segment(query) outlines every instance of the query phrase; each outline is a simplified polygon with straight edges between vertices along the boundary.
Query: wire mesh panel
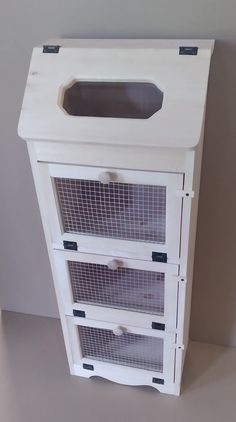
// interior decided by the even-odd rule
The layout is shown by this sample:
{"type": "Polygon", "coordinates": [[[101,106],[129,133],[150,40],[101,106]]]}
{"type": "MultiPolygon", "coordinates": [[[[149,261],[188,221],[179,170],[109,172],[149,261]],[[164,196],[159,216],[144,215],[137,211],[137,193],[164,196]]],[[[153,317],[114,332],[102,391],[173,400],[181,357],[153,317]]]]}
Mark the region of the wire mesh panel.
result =
{"type": "Polygon", "coordinates": [[[125,333],[119,336],[116,335],[110,330],[91,327],[79,326],[79,333],[81,341],[83,357],[111,363],[161,372],[163,372],[163,339],[154,337],[150,337],[137,334],[125,333]]]}
{"type": "Polygon", "coordinates": [[[165,274],[158,272],[127,268],[119,268],[115,270],[111,270],[105,265],[98,264],[68,261],[69,270],[74,301],[77,302],[88,303],[117,308],[147,312],[160,315],[164,315],[164,294],[165,274]]]}
{"type": "Polygon", "coordinates": [[[166,186],[143,185],[112,182],[108,184],[103,184],[97,181],[63,178],[55,178],[55,182],[64,230],[65,232],[107,237],[164,244],[166,237],[166,186]]]}

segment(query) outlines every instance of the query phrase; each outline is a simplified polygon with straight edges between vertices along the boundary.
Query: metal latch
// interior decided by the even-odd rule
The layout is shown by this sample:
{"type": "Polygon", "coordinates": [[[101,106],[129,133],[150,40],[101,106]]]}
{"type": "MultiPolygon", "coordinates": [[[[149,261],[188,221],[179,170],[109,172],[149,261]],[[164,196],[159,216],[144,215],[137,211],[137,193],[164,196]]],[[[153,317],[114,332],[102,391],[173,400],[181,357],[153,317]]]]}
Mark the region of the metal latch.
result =
{"type": "Polygon", "coordinates": [[[50,53],[55,54],[59,53],[60,46],[58,45],[44,45],[43,48],[43,53],[50,53]]]}
{"type": "Polygon", "coordinates": [[[153,377],[152,380],[153,383],[158,384],[164,385],[164,379],[158,378],[153,377]]]}
{"type": "Polygon", "coordinates": [[[198,47],[194,46],[196,47],[186,46],[182,46],[180,47],[179,48],[179,55],[197,55],[198,53],[198,47]]]}
{"type": "Polygon", "coordinates": [[[152,261],[156,262],[167,263],[167,253],[158,252],[154,252],[153,250],[152,255],[152,261]]]}
{"type": "Polygon", "coordinates": [[[94,366],[90,364],[85,364],[84,362],[83,367],[83,369],[90,370],[94,371],[94,366]]]}
{"type": "Polygon", "coordinates": [[[86,316],[85,312],[81,310],[73,310],[73,316],[78,317],[80,317],[85,318],[86,316]]]}
{"type": "Polygon", "coordinates": [[[63,243],[64,249],[71,250],[76,250],[77,252],[78,248],[77,243],[72,241],[63,241],[63,243]]]}
{"type": "Polygon", "coordinates": [[[162,323],[152,322],[152,329],[161,330],[161,331],[165,331],[165,324],[162,323]]]}

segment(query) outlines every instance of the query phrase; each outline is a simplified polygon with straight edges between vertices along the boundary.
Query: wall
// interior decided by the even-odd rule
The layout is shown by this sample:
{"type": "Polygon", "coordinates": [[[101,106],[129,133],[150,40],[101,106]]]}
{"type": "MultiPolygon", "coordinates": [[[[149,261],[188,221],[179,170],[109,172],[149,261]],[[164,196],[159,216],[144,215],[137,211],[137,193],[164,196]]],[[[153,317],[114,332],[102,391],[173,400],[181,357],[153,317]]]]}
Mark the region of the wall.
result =
{"type": "Polygon", "coordinates": [[[32,47],[49,38],[57,36],[66,37],[161,38],[218,38],[213,60],[210,79],[200,203],[192,311],[191,334],[192,339],[208,342],[236,345],[236,284],[235,280],[236,226],[235,222],[236,210],[236,173],[235,169],[236,145],[235,141],[236,129],[235,107],[236,89],[236,33],[235,26],[236,4],[234,0],[200,0],[193,2],[186,0],[154,0],[143,2],[136,0],[102,0],[98,1],[66,0],[22,0],[18,2],[9,0],[2,6],[0,20],[0,99],[1,103],[0,122],[0,240],[0,301],[2,308],[22,312],[53,316],[57,316],[57,309],[36,197],[25,145],[16,135],[18,119],[32,47]]]}

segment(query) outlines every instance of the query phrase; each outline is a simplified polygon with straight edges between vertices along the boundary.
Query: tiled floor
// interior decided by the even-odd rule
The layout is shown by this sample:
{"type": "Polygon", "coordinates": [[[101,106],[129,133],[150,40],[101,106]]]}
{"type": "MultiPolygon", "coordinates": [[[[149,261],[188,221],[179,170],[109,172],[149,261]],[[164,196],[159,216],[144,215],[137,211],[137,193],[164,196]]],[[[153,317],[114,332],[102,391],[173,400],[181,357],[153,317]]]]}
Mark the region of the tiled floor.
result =
{"type": "Polygon", "coordinates": [[[179,398],[160,394],[151,388],[145,387],[132,387],[122,386],[100,379],[84,379],[70,376],[67,364],[59,320],[7,312],[3,312],[0,333],[0,421],[5,422],[139,422],[236,422],[236,349],[197,343],[191,343],[185,367],[182,394],[179,398]]]}

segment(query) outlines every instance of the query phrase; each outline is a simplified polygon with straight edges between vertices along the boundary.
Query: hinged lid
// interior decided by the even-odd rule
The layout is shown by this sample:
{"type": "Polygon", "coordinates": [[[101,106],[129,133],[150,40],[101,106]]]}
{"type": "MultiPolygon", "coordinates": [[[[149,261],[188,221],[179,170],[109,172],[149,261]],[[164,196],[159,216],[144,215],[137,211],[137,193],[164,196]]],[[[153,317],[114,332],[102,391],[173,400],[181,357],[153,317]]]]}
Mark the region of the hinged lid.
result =
{"type": "Polygon", "coordinates": [[[192,148],[198,144],[200,138],[204,115],[210,59],[214,44],[212,40],[69,40],[57,39],[35,48],[32,57],[18,130],[21,137],[27,140],[43,140],[121,145],[192,148]],[[49,50],[45,51],[45,46],[50,46],[49,50]],[[43,54],[53,52],[58,54],[43,54]]]}

